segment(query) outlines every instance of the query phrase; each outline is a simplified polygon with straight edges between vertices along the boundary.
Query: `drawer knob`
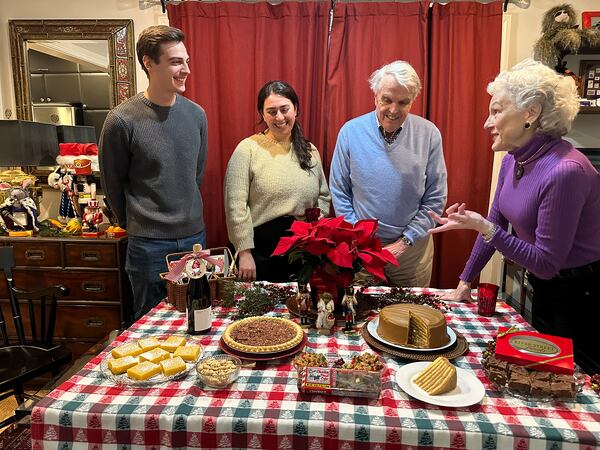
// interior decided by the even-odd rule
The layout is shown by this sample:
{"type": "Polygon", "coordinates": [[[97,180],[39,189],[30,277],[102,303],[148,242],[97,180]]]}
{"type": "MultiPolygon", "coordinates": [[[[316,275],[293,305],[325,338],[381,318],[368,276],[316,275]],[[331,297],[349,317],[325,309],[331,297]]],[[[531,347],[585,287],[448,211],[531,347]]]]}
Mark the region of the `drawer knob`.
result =
{"type": "Polygon", "coordinates": [[[105,323],[103,319],[99,318],[90,318],[86,319],[85,323],[87,327],[103,327],[105,323]]]}
{"type": "Polygon", "coordinates": [[[96,251],[92,251],[86,250],[81,252],[81,259],[85,261],[98,261],[100,258],[100,253],[96,251]]]}
{"type": "Polygon", "coordinates": [[[37,261],[45,259],[45,254],[44,250],[36,249],[27,249],[25,252],[25,258],[28,260],[35,260],[37,261]]]}
{"type": "Polygon", "coordinates": [[[105,291],[105,288],[104,283],[98,282],[83,282],[82,285],[82,290],[86,292],[101,292],[105,291]]]}

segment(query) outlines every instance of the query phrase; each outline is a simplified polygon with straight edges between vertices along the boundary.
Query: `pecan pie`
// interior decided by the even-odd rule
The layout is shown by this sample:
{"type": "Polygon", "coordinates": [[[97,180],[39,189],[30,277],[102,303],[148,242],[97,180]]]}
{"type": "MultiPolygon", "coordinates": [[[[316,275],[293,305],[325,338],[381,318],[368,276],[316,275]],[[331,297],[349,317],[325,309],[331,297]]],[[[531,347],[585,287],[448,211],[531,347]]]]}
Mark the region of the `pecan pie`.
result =
{"type": "Polygon", "coordinates": [[[260,316],[258,317],[251,317],[235,322],[227,327],[223,335],[223,339],[226,345],[235,350],[250,353],[273,353],[287,350],[292,348],[299,344],[302,340],[304,333],[301,327],[288,319],[260,316]]]}

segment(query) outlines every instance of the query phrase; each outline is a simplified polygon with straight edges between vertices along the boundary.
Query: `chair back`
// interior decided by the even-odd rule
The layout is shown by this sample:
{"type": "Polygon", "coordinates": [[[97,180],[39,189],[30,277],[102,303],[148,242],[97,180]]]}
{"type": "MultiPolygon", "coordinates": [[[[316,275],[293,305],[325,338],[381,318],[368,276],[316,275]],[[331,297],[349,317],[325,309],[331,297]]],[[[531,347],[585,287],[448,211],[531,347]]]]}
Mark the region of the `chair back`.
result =
{"type": "MultiPolygon", "coordinates": [[[[52,348],[56,321],[57,299],[67,295],[68,291],[65,287],[60,285],[48,287],[33,291],[26,291],[15,287],[12,272],[15,265],[13,247],[0,247],[0,267],[6,278],[8,292],[18,344],[23,345],[30,344],[46,348],[52,348]],[[28,321],[24,321],[21,312],[21,304],[26,304],[28,311],[28,321]]],[[[8,336],[4,339],[7,346],[8,336]]],[[[6,333],[3,328],[2,333],[6,333]]]]}

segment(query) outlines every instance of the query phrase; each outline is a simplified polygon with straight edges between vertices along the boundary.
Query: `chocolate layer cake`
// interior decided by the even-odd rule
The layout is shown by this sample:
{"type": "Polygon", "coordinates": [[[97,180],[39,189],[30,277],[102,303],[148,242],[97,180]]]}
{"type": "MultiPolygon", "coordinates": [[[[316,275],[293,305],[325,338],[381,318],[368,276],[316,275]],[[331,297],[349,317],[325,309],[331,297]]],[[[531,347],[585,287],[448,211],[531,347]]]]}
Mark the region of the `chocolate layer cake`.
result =
{"type": "Polygon", "coordinates": [[[395,344],[411,346],[418,348],[436,348],[447,344],[449,339],[445,317],[441,311],[423,305],[405,304],[395,304],[383,308],[380,313],[377,332],[380,337],[395,344]]]}

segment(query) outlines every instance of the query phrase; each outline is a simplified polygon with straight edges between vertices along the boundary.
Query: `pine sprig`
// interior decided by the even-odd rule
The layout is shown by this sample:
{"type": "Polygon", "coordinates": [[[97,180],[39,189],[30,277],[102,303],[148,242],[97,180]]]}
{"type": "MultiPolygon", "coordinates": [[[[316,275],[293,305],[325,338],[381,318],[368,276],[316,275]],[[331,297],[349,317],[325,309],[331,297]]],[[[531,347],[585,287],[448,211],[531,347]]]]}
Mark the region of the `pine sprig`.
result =
{"type": "Polygon", "coordinates": [[[421,305],[426,305],[438,310],[449,311],[452,309],[435,294],[427,294],[423,293],[419,294],[413,292],[399,287],[392,287],[389,292],[387,292],[375,295],[369,294],[365,294],[363,287],[357,294],[358,297],[363,299],[369,303],[375,309],[380,309],[390,305],[402,303],[409,303],[421,305]]]}
{"type": "Polygon", "coordinates": [[[288,286],[264,285],[265,286],[255,285],[248,286],[242,283],[238,283],[230,281],[223,284],[223,293],[222,306],[226,308],[238,308],[233,318],[238,319],[254,316],[259,316],[273,310],[277,304],[285,302],[291,296],[295,293],[294,289],[288,286]]]}

